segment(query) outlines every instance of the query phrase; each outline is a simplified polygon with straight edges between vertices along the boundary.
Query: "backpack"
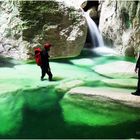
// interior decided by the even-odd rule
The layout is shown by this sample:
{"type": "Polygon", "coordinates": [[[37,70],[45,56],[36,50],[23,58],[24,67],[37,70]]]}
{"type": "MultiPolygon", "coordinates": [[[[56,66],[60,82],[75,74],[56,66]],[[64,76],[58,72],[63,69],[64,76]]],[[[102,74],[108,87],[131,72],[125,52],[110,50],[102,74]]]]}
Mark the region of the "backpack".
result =
{"type": "Polygon", "coordinates": [[[36,64],[39,66],[43,65],[42,64],[41,58],[41,54],[39,53],[41,53],[41,49],[39,48],[35,48],[34,51],[35,52],[35,56],[36,64]]]}

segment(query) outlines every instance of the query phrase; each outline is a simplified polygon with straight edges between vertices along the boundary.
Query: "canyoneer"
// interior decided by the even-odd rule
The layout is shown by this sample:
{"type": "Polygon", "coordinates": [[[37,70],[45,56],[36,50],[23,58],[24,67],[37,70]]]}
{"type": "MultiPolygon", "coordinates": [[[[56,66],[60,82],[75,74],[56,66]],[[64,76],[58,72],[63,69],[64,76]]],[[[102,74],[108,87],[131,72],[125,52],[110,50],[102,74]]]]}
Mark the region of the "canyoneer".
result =
{"type": "Polygon", "coordinates": [[[52,81],[52,75],[49,63],[49,56],[48,52],[51,50],[49,49],[53,46],[49,43],[45,43],[44,45],[44,49],[42,50],[39,48],[35,48],[34,52],[35,50],[35,59],[38,66],[40,66],[41,70],[41,81],[43,81],[46,74],[47,72],[49,81],[52,81]]]}
{"type": "Polygon", "coordinates": [[[135,68],[135,72],[138,73],[138,78],[137,87],[136,91],[131,94],[135,95],[140,96],[140,53],[138,54],[139,56],[137,60],[135,68]]]}

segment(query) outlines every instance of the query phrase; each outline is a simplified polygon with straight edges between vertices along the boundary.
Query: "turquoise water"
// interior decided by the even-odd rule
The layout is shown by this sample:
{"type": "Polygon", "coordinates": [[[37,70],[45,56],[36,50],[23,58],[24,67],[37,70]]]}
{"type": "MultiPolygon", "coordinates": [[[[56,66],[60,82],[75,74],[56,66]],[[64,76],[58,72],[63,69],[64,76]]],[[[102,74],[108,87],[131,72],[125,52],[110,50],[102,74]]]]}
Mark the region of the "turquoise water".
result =
{"type": "Polygon", "coordinates": [[[112,56],[104,57],[93,57],[86,51],[83,55],[74,59],[52,60],[51,66],[54,76],[54,81],[48,83],[47,76],[45,81],[41,82],[39,78],[40,76],[40,69],[34,63],[26,64],[13,64],[9,62],[4,65],[0,65],[0,89],[1,87],[0,96],[0,138],[73,138],[117,138],[140,138],[140,109],[124,105],[113,100],[104,100],[97,97],[91,100],[91,96],[79,95],[72,95],[66,94],[71,88],[82,86],[100,88],[101,90],[106,89],[111,87],[116,89],[125,94],[132,92],[136,86],[137,78],[129,77],[127,75],[119,79],[106,77],[97,73],[91,69],[98,65],[112,62],[121,61],[135,62],[135,58],[128,58],[112,56]],[[112,80],[121,83],[127,82],[131,84],[127,84],[122,85],[117,83],[112,84],[107,84],[103,81],[112,80]],[[75,82],[75,85],[71,84],[75,82]]]}
{"type": "Polygon", "coordinates": [[[17,134],[15,135],[7,136],[9,135],[1,136],[1,138],[140,138],[139,132],[140,124],[140,120],[134,121],[129,121],[127,122],[109,126],[108,125],[104,126],[95,126],[81,125],[77,125],[69,124],[64,120],[62,112],[62,109],[58,103],[56,108],[51,110],[37,111],[29,109],[25,109],[24,112],[22,126],[17,134]]]}

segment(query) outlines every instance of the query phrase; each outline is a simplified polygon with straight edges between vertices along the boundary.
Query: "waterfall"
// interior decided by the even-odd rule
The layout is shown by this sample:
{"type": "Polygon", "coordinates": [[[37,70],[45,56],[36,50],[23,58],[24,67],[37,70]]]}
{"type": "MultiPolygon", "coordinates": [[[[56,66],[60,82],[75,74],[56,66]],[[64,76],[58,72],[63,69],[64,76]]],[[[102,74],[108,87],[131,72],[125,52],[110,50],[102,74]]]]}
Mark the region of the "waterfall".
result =
{"type": "Polygon", "coordinates": [[[94,44],[95,47],[99,47],[104,46],[104,44],[102,36],[99,31],[98,28],[95,23],[91,18],[89,15],[89,12],[84,12],[84,15],[87,21],[87,23],[88,25],[91,38],[92,46],[94,44]]]}
{"type": "Polygon", "coordinates": [[[104,43],[102,36],[99,31],[98,28],[95,23],[91,18],[89,14],[89,11],[85,12],[84,12],[82,8],[79,8],[82,10],[83,14],[85,17],[86,18],[89,29],[90,34],[91,38],[91,42],[94,47],[93,51],[97,53],[97,54],[104,55],[118,55],[118,53],[114,50],[110,48],[105,46],[104,43]]]}

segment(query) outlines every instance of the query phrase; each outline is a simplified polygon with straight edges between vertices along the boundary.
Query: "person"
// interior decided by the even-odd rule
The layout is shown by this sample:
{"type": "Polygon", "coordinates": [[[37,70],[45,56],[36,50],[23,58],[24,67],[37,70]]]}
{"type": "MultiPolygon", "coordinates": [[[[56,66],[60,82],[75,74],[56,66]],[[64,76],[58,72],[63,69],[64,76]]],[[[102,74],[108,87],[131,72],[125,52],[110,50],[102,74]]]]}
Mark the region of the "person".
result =
{"type": "Polygon", "coordinates": [[[41,77],[42,82],[44,79],[42,78],[44,78],[47,72],[49,80],[50,81],[52,81],[52,76],[54,75],[52,75],[49,63],[49,56],[48,52],[49,52],[51,46],[53,46],[49,43],[47,43],[44,45],[44,49],[41,51],[40,56],[41,54],[41,59],[42,65],[40,66],[41,68],[41,74],[42,72],[41,77]]]}
{"type": "Polygon", "coordinates": [[[138,59],[139,60],[137,60],[135,68],[135,72],[138,73],[138,78],[137,87],[136,91],[131,94],[135,95],[140,96],[140,53],[138,59]]]}

